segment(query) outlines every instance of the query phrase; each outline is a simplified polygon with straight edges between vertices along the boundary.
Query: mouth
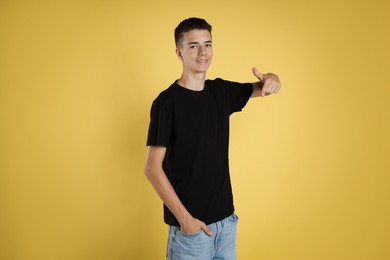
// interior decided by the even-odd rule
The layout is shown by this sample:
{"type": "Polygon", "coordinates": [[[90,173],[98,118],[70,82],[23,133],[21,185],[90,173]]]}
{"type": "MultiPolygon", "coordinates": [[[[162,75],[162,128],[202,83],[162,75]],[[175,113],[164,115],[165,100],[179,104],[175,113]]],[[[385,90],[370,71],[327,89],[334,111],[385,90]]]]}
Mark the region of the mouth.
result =
{"type": "Polygon", "coordinates": [[[197,62],[201,64],[207,64],[208,63],[208,59],[198,59],[197,62]]]}

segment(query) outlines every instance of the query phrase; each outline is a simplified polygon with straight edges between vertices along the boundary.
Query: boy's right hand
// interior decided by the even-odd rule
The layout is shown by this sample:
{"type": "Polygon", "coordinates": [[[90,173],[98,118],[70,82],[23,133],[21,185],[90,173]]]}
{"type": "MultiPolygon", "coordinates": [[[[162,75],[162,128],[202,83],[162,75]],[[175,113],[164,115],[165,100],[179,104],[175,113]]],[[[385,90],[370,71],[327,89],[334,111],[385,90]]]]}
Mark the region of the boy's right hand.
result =
{"type": "Polygon", "coordinates": [[[181,224],[180,230],[182,233],[190,235],[191,234],[195,234],[201,230],[202,230],[209,236],[213,235],[212,234],[211,230],[209,229],[205,223],[195,218],[191,217],[191,219],[189,219],[184,223],[181,224]]]}

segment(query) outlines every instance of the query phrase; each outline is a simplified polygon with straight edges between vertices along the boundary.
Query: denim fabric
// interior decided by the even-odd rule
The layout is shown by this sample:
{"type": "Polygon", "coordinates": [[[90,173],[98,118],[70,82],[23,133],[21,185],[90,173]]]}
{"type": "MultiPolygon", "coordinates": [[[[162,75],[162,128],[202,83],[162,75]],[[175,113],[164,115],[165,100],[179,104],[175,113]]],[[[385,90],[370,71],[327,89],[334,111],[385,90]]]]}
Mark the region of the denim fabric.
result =
{"type": "Polygon", "coordinates": [[[213,234],[212,236],[209,236],[202,230],[195,234],[188,235],[181,232],[179,227],[173,226],[169,226],[169,230],[167,246],[167,259],[170,260],[236,260],[236,231],[238,219],[237,215],[233,214],[232,215],[220,221],[208,225],[213,234]]]}

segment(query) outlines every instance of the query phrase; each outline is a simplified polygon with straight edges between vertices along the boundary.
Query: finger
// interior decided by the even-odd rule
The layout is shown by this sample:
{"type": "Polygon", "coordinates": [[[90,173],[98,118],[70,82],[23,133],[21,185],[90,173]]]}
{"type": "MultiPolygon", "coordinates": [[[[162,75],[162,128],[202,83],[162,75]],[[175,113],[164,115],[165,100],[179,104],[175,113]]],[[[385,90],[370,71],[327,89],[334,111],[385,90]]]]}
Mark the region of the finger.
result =
{"type": "Polygon", "coordinates": [[[270,91],[270,93],[275,93],[277,88],[277,86],[274,82],[271,86],[270,91]]]}
{"type": "Polygon", "coordinates": [[[212,232],[211,231],[208,227],[208,226],[203,223],[202,228],[202,229],[208,236],[212,236],[212,232]]]}
{"type": "Polygon", "coordinates": [[[278,89],[278,85],[279,85],[276,81],[270,80],[272,81],[267,82],[266,93],[271,94],[277,93],[278,89]]]}
{"type": "Polygon", "coordinates": [[[264,97],[269,91],[269,83],[267,80],[266,83],[265,81],[261,90],[261,96],[264,97]]]}
{"type": "Polygon", "coordinates": [[[264,81],[264,75],[261,73],[259,71],[255,66],[254,68],[253,66],[252,71],[255,77],[256,76],[259,80],[264,81]]]}
{"type": "Polygon", "coordinates": [[[263,98],[266,94],[267,93],[265,88],[263,87],[261,91],[261,95],[263,98]]]}
{"type": "Polygon", "coordinates": [[[278,82],[274,82],[272,85],[272,93],[277,93],[280,87],[280,84],[278,82]]]}
{"type": "Polygon", "coordinates": [[[280,83],[278,83],[276,84],[275,93],[279,93],[278,92],[281,86],[280,83]]]}

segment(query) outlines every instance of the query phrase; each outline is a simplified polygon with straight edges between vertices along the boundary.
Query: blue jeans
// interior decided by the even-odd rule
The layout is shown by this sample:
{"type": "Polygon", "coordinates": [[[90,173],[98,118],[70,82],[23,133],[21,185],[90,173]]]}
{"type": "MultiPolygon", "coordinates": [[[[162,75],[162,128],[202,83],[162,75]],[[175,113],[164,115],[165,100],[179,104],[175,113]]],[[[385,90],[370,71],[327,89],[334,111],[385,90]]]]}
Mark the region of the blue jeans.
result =
{"type": "Polygon", "coordinates": [[[232,215],[220,221],[208,225],[213,234],[212,236],[209,236],[202,230],[195,234],[188,235],[181,232],[179,227],[173,226],[169,226],[169,232],[167,246],[167,260],[236,260],[236,231],[238,219],[237,215],[233,214],[232,215]]]}

